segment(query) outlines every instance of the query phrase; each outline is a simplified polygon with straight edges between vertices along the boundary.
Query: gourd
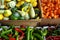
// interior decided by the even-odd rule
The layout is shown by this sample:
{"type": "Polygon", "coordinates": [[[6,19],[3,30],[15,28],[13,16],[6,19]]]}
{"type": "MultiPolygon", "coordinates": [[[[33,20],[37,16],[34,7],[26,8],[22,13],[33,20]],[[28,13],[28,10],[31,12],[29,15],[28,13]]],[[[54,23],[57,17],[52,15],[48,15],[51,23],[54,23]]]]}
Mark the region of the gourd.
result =
{"type": "Polygon", "coordinates": [[[10,1],[12,2],[8,2],[7,6],[12,7],[10,8],[14,8],[16,6],[16,2],[14,1],[10,1]]]}
{"type": "Polygon", "coordinates": [[[16,5],[16,7],[19,7],[24,4],[24,1],[19,1],[16,5]]]}
{"type": "Polygon", "coordinates": [[[35,18],[35,12],[33,8],[32,4],[30,4],[30,9],[29,13],[31,18],[35,18]]]}
{"type": "Polygon", "coordinates": [[[26,21],[27,20],[30,18],[28,13],[26,13],[24,17],[26,21]]]}
{"type": "Polygon", "coordinates": [[[20,14],[20,15],[24,17],[25,16],[25,12],[17,10],[20,14]]]}

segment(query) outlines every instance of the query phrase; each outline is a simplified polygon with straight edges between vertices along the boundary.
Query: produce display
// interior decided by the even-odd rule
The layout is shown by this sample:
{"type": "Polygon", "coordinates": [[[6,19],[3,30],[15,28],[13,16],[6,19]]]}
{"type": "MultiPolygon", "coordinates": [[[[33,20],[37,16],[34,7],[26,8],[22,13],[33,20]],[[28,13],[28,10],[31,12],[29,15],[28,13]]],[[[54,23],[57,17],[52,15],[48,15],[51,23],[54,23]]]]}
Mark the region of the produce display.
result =
{"type": "Polygon", "coordinates": [[[35,28],[37,27],[33,28],[31,26],[27,26],[21,25],[20,27],[14,26],[0,26],[0,40],[44,40],[45,35],[46,37],[47,32],[48,32],[46,28],[41,28],[43,29],[39,28],[35,28]]]}
{"type": "Polygon", "coordinates": [[[56,18],[54,19],[59,18],[60,18],[60,0],[41,0],[41,3],[42,15],[43,18],[51,18],[49,19],[56,18]]]}
{"type": "Polygon", "coordinates": [[[37,4],[37,0],[1,0],[2,2],[1,6],[3,5],[4,7],[5,8],[1,7],[0,9],[0,20],[23,20],[36,19],[40,19],[40,14],[41,16],[40,10],[38,8],[37,4]],[[4,3],[5,4],[3,4],[3,3],[4,3]]]}
{"type": "Polygon", "coordinates": [[[0,0],[0,19],[1,23],[3,23],[2,26],[0,23],[0,40],[60,40],[60,27],[59,22],[58,22],[60,20],[58,19],[58,21],[55,20],[51,20],[51,23],[50,20],[49,21],[49,22],[48,21],[43,21],[45,23],[40,22],[34,21],[34,22],[33,21],[30,23],[30,21],[26,21],[27,24],[30,25],[32,22],[33,22],[33,24],[36,25],[34,28],[31,24],[31,26],[22,25],[20,24],[26,24],[24,23],[25,21],[22,23],[18,20],[25,20],[37,19],[37,20],[41,18],[45,19],[43,18],[54,19],[52,18],[57,19],[58,18],[60,18],[60,0],[40,0],[40,5],[38,2],[39,0],[0,0]],[[2,20],[17,20],[17,21],[12,21],[14,22],[10,21],[1,21],[2,20]],[[47,24],[46,25],[48,26],[41,25],[40,24],[40,23],[45,24],[47,22],[47,24]],[[51,26],[55,23],[57,23],[59,24],[55,24],[55,26],[51,26]],[[5,22],[6,23],[5,26],[3,25],[4,23],[5,22]],[[37,24],[34,24],[34,23],[35,22],[37,24]],[[41,6],[40,7],[40,8],[37,7],[41,6]],[[18,27],[19,24],[21,25],[19,26],[18,27]],[[55,21],[56,21],[56,22],[52,22],[55,21]],[[17,23],[18,25],[16,26],[17,23]],[[16,22],[16,24],[14,23],[16,22]],[[50,22],[50,25],[49,23],[50,22]]]}

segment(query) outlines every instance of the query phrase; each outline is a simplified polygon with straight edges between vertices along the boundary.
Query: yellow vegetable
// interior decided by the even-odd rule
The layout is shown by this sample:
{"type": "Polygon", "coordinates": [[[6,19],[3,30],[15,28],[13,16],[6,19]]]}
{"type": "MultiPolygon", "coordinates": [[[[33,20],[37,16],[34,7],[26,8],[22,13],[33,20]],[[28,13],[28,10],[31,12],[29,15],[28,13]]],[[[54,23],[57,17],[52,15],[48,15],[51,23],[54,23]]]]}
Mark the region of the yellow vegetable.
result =
{"type": "Polygon", "coordinates": [[[4,17],[3,14],[0,14],[0,20],[3,20],[4,17]]]}
{"type": "Polygon", "coordinates": [[[6,17],[8,17],[13,13],[9,10],[5,10],[4,15],[6,17]]]}
{"type": "Polygon", "coordinates": [[[38,19],[39,19],[39,17],[35,18],[38,19]]]}
{"type": "Polygon", "coordinates": [[[26,2],[30,2],[30,0],[25,0],[26,2]]]}
{"type": "Polygon", "coordinates": [[[22,0],[18,0],[16,1],[20,1],[22,0]]]}
{"type": "Polygon", "coordinates": [[[35,7],[37,6],[37,2],[33,2],[32,4],[34,8],[35,7]]]}
{"type": "Polygon", "coordinates": [[[22,8],[22,12],[23,11],[28,13],[30,9],[28,6],[26,6],[22,8]]]}
{"type": "Polygon", "coordinates": [[[36,0],[30,0],[31,3],[36,2],[38,1],[36,0]]]}
{"type": "Polygon", "coordinates": [[[5,0],[6,2],[10,2],[12,0],[5,0]]]}
{"type": "Polygon", "coordinates": [[[35,14],[35,16],[38,16],[38,14],[35,14]]]}
{"type": "Polygon", "coordinates": [[[20,7],[23,3],[24,5],[24,1],[19,1],[16,5],[16,7],[20,7]]]}

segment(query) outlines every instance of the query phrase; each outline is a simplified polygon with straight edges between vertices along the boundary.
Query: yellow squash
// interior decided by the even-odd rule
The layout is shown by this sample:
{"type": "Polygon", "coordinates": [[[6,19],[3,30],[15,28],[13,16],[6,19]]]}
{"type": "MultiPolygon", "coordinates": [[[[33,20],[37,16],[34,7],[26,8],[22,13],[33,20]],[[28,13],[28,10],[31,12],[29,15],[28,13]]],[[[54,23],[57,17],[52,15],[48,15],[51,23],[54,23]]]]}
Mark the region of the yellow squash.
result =
{"type": "Polygon", "coordinates": [[[19,1],[16,5],[16,7],[20,7],[23,3],[24,5],[24,1],[19,1]]]}
{"type": "Polygon", "coordinates": [[[26,2],[30,2],[30,0],[25,0],[26,2]]]}
{"type": "Polygon", "coordinates": [[[37,2],[32,2],[31,5],[32,3],[33,7],[36,7],[37,6],[37,2]]]}
{"type": "Polygon", "coordinates": [[[6,17],[8,17],[13,13],[9,10],[5,10],[4,15],[6,17]]]}
{"type": "Polygon", "coordinates": [[[22,0],[18,0],[16,1],[20,1],[22,0]]]}
{"type": "Polygon", "coordinates": [[[37,0],[30,0],[30,2],[37,2],[37,0]]]}
{"type": "Polygon", "coordinates": [[[5,0],[5,2],[10,2],[12,0],[5,0]]]}
{"type": "Polygon", "coordinates": [[[3,20],[4,17],[3,14],[0,14],[0,20],[3,20]]]}

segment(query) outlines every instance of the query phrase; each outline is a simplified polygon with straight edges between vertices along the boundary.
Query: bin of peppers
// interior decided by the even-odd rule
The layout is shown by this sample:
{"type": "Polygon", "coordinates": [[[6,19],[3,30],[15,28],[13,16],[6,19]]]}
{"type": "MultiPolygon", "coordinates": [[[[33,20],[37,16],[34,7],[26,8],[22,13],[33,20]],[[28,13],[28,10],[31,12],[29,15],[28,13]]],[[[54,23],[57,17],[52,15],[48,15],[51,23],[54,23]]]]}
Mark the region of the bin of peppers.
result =
{"type": "Polygon", "coordinates": [[[0,40],[44,40],[45,37],[47,33],[47,29],[38,27],[34,27],[34,28],[30,26],[26,26],[22,25],[18,27],[16,26],[0,26],[0,40]]]}

